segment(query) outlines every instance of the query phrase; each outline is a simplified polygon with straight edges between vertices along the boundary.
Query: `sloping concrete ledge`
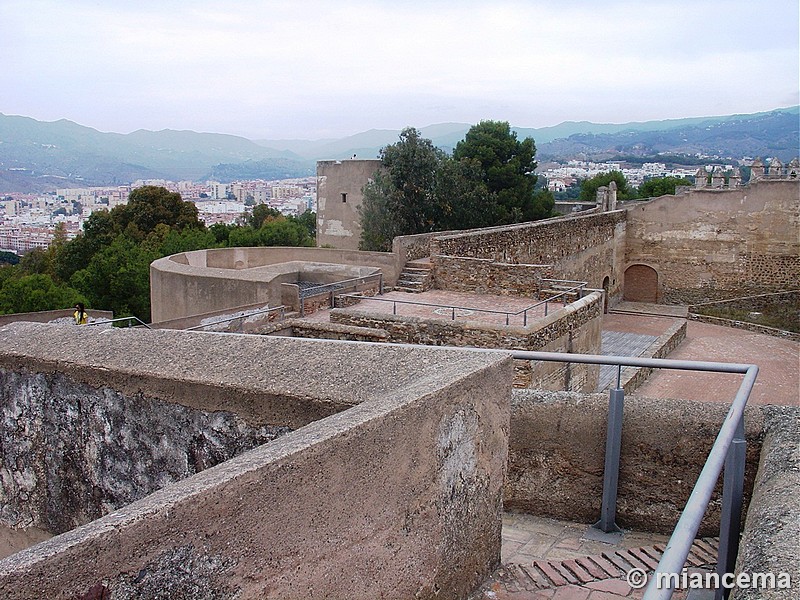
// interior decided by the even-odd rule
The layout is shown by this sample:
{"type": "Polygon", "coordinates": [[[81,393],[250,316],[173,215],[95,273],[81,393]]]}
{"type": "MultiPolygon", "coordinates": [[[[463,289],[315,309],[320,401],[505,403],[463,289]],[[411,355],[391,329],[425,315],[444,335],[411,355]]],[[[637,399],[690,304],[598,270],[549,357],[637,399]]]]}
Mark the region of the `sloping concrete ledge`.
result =
{"type": "Polygon", "coordinates": [[[800,585],[800,407],[764,406],[766,437],[765,438],[751,503],[747,514],[746,525],[740,547],[737,565],[737,572],[752,574],[756,573],[771,574],[777,578],[781,572],[789,574],[792,588],[740,588],[733,591],[732,597],[736,600],[793,600],[797,598],[800,585]]]}
{"type": "Polygon", "coordinates": [[[55,371],[85,384],[142,394],[195,407],[231,410],[257,423],[285,419],[308,424],[280,438],[160,490],[113,513],[0,561],[0,596],[11,599],[112,597],[116,600],[156,596],[190,598],[463,598],[493,570],[500,560],[502,492],[507,456],[512,360],[503,354],[429,348],[414,348],[188,332],[70,328],[25,323],[0,327],[0,366],[11,371],[55,371]]]}

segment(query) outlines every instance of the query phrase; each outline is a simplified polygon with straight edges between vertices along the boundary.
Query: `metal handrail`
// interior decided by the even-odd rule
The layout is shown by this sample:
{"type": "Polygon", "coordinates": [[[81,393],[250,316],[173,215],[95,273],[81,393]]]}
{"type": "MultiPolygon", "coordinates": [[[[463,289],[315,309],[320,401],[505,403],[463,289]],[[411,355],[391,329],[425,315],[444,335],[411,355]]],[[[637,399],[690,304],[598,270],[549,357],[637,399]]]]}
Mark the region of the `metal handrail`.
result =
{"type": "MultiPolygon", "coordinates": [[[[733,573],[738,551],[746,456],[743,414],[759,370],[755,364],[744,364],[598,355],[444,346],[438,348],[509,354],[513,359],[618,366],[618,377],[623,366],[737,374],[744,376],[694,487],[644,593],[643,600],[668,600],[673,594],[719,477],[724,467],[722,507],[717,573],[721,581],[724,574],[733,573]],[[665,581],[667,585],[659,587],[665,581]]],[[[424,348],[428,346],[409,344],[389,344],[377,342],[334,341],[343,344],[377,344],[401,347],[424,348]]],[[[727,599],[730,589],[721,588],[716,590],[715,600],[727,599]]],[[[609,479],[607,471],[604,475],[604,488],[609,479]]],[[[621,393],[620,389],[612,390],[612,402],[614,392],[621,393]]],[[[621,435],[616,442],[621,444],[621,435]]]]}
{"type": "Polygon", "coordinates": [[[393,315],[397,315],[396,308],[396,304],[404,304],[451,309],[451,320],[455,320],[456,315],[455,311],[460,310],[505,315],[506,317],[506,325],[510,325],[510,317],[514,316],[523,315],[523,326],[527,326],[528,316],[527,312],[544,304],[545,306],[545,317],[548,313],[548,303],[562,296],[565,298],[564,305],[566,305],[566,296],[570,293],[579,289],[579,298],[581,298],[584,290],[589,292],[600,291],[581,286],[577,286],[548,299],[537,302],[525,308],[515,311],[502,311],[453,305],[446,305],[406,300],[400,300],[388,298],[366,297],[356,294],[340,294],[340,296],[362,299],[393,303],[393,315]]]}
{"type": "Polygon", "coordinates": [[[148,329],[151,329],[148,324],[144,322],[136,316],[130,316],[126,317],[123,317],[98,321],[88,322],[84,325],[91,326],[102,325],[109,324],[117,322],[126,321],[130,323],[130,321],[136,321],[141,326],[143,326],[148,329]]]}
{"type": "Polygon", "coordinates": [[[183,331],[191,331],[231,321],[248,318],[255,315],[272,312],[278,310],[281,312],[281,320],[283,320],[285,313],[285,308],[284,304],[279,306],[250,312],[244,315],[240,315],[223,319],[209,323],[202,323],[199,325],[187,328],[183,331]]]}
{"type": "Polygon", "coordinates": [[[335,286],[341,286],[355,281],[357,286],[359,283],[364,282],[372,278],[378,278],[380,291],[382,294],[383,286],[383,272],[369,275],[333,282],[326,284],[321,284],[317,286],[313,286],[303,289],[301,292],[302,296],[313,295],[313,290],[328,288],[335,286]],[[307,293],[312,290],[311,294],[307,293]]]}

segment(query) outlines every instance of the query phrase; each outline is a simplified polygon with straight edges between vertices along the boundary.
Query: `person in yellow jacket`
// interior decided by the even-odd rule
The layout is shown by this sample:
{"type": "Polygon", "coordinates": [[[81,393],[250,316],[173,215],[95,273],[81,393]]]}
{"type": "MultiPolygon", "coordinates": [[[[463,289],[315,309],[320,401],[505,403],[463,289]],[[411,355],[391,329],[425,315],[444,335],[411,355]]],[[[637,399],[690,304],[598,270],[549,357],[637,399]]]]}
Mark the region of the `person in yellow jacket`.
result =
{"type": "Polygon", "coordinates": [[[88,320],[88,315],[85,311],[84,303],[77,303],[75,307],[75,311],[73,316],[76,325],[83,325],[87,324],[88,320]]]}

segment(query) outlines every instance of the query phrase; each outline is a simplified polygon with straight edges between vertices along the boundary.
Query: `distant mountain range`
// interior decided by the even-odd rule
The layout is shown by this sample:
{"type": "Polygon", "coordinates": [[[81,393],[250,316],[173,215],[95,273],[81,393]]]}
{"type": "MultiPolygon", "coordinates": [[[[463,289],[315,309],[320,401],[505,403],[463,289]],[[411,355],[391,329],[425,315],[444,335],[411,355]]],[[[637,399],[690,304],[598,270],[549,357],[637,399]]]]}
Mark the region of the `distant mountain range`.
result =
{"type": "MultiPolygon", "coordinates": [[[[0,115],[0,191],[39,192],[59,187],[117,185],[141,179],[201,180],[276,179],[313,175],[317,159],[376,158],[381,148],[398,140],[399,130],[371,130],[340,139],[314,140],[253,140],[231,135],[169,130],[155,131],[141,130],[128,134],[106,133],[68,121],[42,122],[27,117],[0,115]]],[[[800,145],[800,113],[799,106],[754,114],[616,124],[598,124],[587,122],[568,122],[545,128],[514,128],[520,138],[533,137],[537,145],[539,162],[578,157],[593,160],[622,158],[643,159],[659,155],[714,156],[728,161],[757,156],[768,157],[777,156],[785,162],[796,156],[800,145]]],[[[440,147],[450,151],[464,136],[471,124],[445,123],[421,128],[421,134],[440,147]]]]}

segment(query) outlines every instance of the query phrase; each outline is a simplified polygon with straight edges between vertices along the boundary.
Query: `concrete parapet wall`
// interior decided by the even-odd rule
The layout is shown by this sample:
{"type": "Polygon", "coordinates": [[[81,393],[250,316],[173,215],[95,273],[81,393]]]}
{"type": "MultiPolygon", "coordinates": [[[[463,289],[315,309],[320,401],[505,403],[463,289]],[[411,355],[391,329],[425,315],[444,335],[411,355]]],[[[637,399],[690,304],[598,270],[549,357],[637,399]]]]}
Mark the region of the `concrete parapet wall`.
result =
{"type": "MultiPolygon", "coordinates": [[[[19,321],[46,323],[57,319],[72,318],[75,308],[64,309],[48,311],[41,311],[29,313],[19,313],[0,315],[0,326],[19,321]]],[[[113,311],[109,311],[90,309],[85,310],[91,319],[114,319],[113,311]]]]}
{"type": "Polygon", "coordinates": [[[749,508],[737,563],[737,572],[751,574],[756,573],[771,574],[777,577],[782,573],[790,574],[791,588],[775,589],[766,588],[736,589],[731,593],[734,600],[796,600],[800,578],[800,409],[796,407],[764,407],[766,433],[763,444],[763,449],[749,508]]]}
{"type": "MultiPolygon", "coordinates": [[[[333,309],[330,315],[331,322],[358,327],[363,327],[386,331],[389,342],[440,346],[464,346],[482,348],[553,351],[596,354],[600,354],[602,306],[602,293],[594,292],[585,297],[553,312],[545,318],[534,321],[528,327],[496,325],[472,321],[428,319],[359,311],[352,309],[333,309]]],[[[596,389],[599,367],[592,365],[562,365],[555,363],[536,363],[530,366],[530,361],[518,361],[519,367],[515,385],[588,391],[596,389]]]]}
{"type": "MultiPolygon", "coordinates": [[[[608,401],[608,394],[584,394],[527,390],[514,390],[512,398],[509,468],[504,497],[505,507],[537,515],[588,523],[598,521],[601,507],[608,401]]],[[[671,532],[687,500],[727,412],[725,404],[626,397],[625,402],[616,522],[622,527],[667,534],[671,532]]],[[[761,407],[749,407],[745,417],[747,441],[746,496],[752,490],[764,426],[761,407]]],[[[718,535],[721,489],[721,482],[712,498],[699,535],[718,535]]]]}
{"type": "Polygon", "coordinates": [[[436,289],[487,294],[538,297],[541,279],[555,277],[551,265],[536,265],[503,263],[488,259],[435,255],[431,259],[433,264],[434,278],[434,285],[436,289]]]}
{"type": "MultiPolygon", "coordinates": [[[[56,374],[84,393],[91,387],[111,400],[114,393],[195,409],[232,412],[250,426],[268,422],[300,425],[298,429],[158,491],[112,513],[0,561],[0,596],[11,599],[180,597],[185,598],[435,598],[463,598],[487,576],[499,562],[502,496],[507,454],[511,359],[505,355],[430,348],[426,349],[158,330],[94,330],[24,323],[0,327],[0,367],[11,374],[56,374]]],[[[119,431],[113,426],[107,433],[112,444],[119,431]]]]}
{"type": "Polygon", "coordinates": [[[336,278],[347,279],[372,274],[379,268],[387,285],[394,285],[402,267],[394,254],[387,253],[321,248],[254,247],[200,250],[158,259],[150,265],[152,320],[156,322],[172,320],[259,303],[274,306],[281,304],[281,283],[295,283],[304,271],[314,271],[315,282],[326,283],[336,278]]]}

